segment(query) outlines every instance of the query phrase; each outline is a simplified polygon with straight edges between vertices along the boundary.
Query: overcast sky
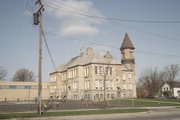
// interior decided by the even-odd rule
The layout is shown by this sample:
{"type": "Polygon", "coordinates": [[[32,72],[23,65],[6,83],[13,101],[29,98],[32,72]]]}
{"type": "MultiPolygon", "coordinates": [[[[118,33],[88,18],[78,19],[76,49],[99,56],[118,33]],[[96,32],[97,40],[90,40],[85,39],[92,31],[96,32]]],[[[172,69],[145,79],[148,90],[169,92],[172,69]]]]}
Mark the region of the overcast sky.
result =
{"type": "MultiPolygon", "coordinates": [[[[136,68],[137,78],[144,69],[148,67],[154,68],[157,67],[161,69],[166,66],[172,64],[180,64],[180,13],[179,15],[180,7],[180,0],[42,0],[45,7],[43,14],[43,28],[47,42],[56,66],[65,63],[74,57],[78,56],[81,53],[80,48],[90,46],[97,52],[102,52],[110,51],[114,58],[120,60],[121,58],[119,49],[125,34],[127,32],[135,48],[136,68]]],[[[38,65],[38,26],[33,26],[33,18],[32,14],[38,10],[38,5],[35,5],[35,0],[0,0],[0,57],[0,66],[1,66],[8,70],[8,80],[10,81],[17,70],[21,68],[26,68],[33,71],[37,77],[38,65]]],[[[44,43],[43,46],[43,81],[49,81],[49,73],[53,72],[54,69],[44,43]]]]}

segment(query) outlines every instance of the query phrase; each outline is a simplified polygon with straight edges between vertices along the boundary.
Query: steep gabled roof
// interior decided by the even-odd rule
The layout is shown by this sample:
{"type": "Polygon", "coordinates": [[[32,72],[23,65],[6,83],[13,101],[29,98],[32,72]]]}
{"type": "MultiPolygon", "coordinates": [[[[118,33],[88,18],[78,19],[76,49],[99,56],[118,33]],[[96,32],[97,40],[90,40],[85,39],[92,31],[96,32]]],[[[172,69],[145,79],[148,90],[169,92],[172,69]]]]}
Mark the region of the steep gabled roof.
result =
{"type": "Polygon", "coordinates": [[[131,49],[135,49],[127,33],[126,33],[124,38],[123,41],[123,42],[120,49],[121,51],[128,48],[131,49]]]}

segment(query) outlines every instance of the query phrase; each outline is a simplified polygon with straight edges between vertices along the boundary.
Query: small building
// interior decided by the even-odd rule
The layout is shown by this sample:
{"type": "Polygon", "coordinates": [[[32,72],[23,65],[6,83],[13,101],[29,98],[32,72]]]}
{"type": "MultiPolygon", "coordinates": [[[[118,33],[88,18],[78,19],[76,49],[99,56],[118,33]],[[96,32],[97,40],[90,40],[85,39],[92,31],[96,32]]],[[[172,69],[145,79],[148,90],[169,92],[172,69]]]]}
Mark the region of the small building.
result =
{"type": "MultiPolygon", "coordinates": [[[[26,101],[33,100],[38,97],[38,82],[0,82],[0,101],[26,101]]],[[[49,89],[48,87],[49,83],[47,82],[42,82],[42,99],[49,99],[49,89]]]]}
{"type": "Polygon", "coordinates": [[[98,100],[109,99],[132,98],[136,98],[136,87],[135,72],[135,68],[134,47],[127,33],[126,34],[120,48],[121,59],[118,60],[114,59],[110,52],[107,51],[104,55],[96,52],[94,52],[93,48],[89,47],[87,48],[86,52],[80,54],[72,59],[66,63],[59,66],[56,72],[50,73],[50,94],[53,96],[65,96],[69,99],[74,99],[72,100],[81,99],[98,100]]]}
{"type": "Polygon", "coordinates": [[[180,98],[180,82],[173,82],[171,85],[167,83],[164,83],[162,87],[162,92],[164,97],[171,97],[180,98]]]}

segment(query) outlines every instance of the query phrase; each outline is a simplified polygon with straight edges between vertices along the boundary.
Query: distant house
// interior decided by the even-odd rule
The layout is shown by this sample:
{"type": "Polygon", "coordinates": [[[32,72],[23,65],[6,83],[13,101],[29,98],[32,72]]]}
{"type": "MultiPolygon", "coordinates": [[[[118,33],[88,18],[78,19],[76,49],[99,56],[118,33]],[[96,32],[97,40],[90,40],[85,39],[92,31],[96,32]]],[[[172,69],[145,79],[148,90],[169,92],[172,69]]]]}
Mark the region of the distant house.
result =
{"type": "Polygon", "coordinates": [[[175,82],[171,85],[167,83],[163,83],[165,84],[162,86],[162,92],[164,97],[171,97],[180,98],[180,82],[175,82]]]}

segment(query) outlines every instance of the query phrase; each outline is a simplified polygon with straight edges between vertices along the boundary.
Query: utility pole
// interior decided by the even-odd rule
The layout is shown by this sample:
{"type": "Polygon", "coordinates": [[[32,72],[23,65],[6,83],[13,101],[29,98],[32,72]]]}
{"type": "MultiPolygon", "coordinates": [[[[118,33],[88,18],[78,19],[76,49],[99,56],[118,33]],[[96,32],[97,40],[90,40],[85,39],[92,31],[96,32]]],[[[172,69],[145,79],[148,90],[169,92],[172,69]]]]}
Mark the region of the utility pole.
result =
{"type": "Polygon", "coordinates": [[[37,4],[39,5],[39,9],[36,13],[32,14],[34,15],[34,25],[38,25],[39,23],[39,42],[38,57],[38,114],[41,115],[42,113],[42,106],[41,108],[42,101],[41,103],[42,99],[42,15],[41,11],[44,11],[44,7],[41,2],[41,0],[37,0],[35,4],[35,5],[37,4]]]}

